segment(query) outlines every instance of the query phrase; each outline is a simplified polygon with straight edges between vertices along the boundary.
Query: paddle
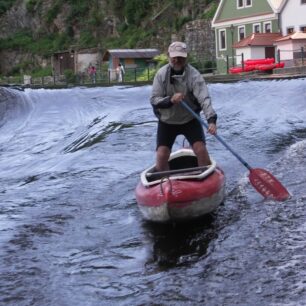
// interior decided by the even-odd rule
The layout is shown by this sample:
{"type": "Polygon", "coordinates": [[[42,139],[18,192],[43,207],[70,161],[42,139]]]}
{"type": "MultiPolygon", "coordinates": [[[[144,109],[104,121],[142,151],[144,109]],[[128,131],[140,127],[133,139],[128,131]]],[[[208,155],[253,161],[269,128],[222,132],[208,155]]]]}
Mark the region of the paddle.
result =
{"type": "MultiPolygon", "coordinates": [[[[290,195],[289,193],[283,185],[270,173],[267,170],[258,168],[253,168],[240,156],[220,137],[216,133],[215,137],[250,171],[249,178],[250,182],[257,191],[266,198],[271,198],[279,201],[283,201],[287,199],[290,195]]],[[[197,114],[188,106],[186,102],[182,101],[181,103],[183,107],[189,111],[204,127],[208,129],[208,125],[203,121],[201,117],[197,114]]]]}

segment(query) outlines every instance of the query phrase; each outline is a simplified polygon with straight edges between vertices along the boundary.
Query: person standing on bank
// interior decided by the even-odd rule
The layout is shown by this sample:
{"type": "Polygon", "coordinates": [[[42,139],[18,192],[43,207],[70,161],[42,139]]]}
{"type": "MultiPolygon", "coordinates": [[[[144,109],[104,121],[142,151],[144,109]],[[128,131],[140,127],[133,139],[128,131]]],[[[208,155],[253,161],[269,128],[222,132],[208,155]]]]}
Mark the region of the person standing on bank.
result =
{"type": "Polygon", "coordinates": [[[191,65],[187,63],[187,47],[185,43],[181,42],[173,42],[168,49],[168,53],[169,63],[159,69],[154,78],[150,101],[153,108],[154,112],[158,119],[156,159],[156,171],[164,171],[169,170],[168,160],[176,137],[181,134],[184,135],[192,147],[198,161],[198,166],[203,166],[212,164],[206,147],[204,131],[199,121],[187,110],[180,104],[183,100],[197,113],[203,111],[208,123],[208,132],[214,135],[217,131],[216,123],[217,119],[217,115],[213,108],[206,84],[199,71],[191,65]]]}
{"type": "Polygon", "coordinates": [[[122,63],[119,63],[117,68],[116,69],[117,76],[118,80],[118,82],[123,82],[123,78],[125,71],[124,67],[120,64],[122,63]]]}

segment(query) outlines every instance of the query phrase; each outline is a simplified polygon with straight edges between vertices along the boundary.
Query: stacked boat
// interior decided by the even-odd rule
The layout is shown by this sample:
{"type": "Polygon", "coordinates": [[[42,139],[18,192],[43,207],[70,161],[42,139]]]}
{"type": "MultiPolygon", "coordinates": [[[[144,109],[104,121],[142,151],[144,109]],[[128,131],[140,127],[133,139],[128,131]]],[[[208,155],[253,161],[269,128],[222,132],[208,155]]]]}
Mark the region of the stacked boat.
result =
{"type": "Polygon", "coordinates": [[[229,68],[229,72],[232,74],[254,71],[260,71],[267,72],[271,71],[276,68],[284,68],[284,62],[275,63],[275,59],[273,58],[267,58],[263,59],[251,59],[243,61],[244,65],[242,66],[229,68]]]}
{"type": "Polygon", "coordinates": [[[137,204],[144,218],[151,221],[157,222],[180,221],[196,218],[212,212],[223,202],[225,194],[225,177],[223,172],[213,160],[210,166],[199,167],[197,163],[197,159],[194,153],[191,149],[183,148],[170,154],[169,163],[170,170],[161,172],[155,172],[155,164],[146,169],[141,173],[139,182],[135,191],[137,204]]]}

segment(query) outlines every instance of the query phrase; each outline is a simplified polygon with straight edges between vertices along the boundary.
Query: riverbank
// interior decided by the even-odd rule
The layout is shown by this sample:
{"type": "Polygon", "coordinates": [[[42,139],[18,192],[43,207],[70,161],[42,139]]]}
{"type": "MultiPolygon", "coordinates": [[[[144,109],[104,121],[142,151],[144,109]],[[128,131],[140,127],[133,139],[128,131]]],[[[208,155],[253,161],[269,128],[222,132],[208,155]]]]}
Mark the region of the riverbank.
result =
{"type": "Polygon", "coordinates": [[[302,66],[298,67],[294,67],[274,69],[272,72],[252,72],[236,74],[217,75],[209,74],[205,74],[204,77],[207,83],[222,83],[233,82],[253,80],[276,80],[287,79],[306,78],[306,66],[302,66]]]}
{"type": "MultiPolygon", "coordinates": [[[[259,80],[276,80],[289,79],[306,78],[306,66],[301,66],[297,67],[293,67],[275,69],[270,72],[252,72],[236,74],[202,74],[208,84],[211,83],[228,83],[244,81],[259,80]]],[[[38,89],[40,88],[59,89],[63,88],[80,87],[107,87],[121,85],[140,86],[145,85],[152,84],[151,80],[147,81],[143,81],[123,82],[120,83],[116,82],[98,82],[94,84],[90,83],[82,84],[75,84],[64,82],[57,84],[48,84],[44,83],[40,84],[0,84],[0,86],[14,88],[21,90],[28,88],[38,89]]]]}

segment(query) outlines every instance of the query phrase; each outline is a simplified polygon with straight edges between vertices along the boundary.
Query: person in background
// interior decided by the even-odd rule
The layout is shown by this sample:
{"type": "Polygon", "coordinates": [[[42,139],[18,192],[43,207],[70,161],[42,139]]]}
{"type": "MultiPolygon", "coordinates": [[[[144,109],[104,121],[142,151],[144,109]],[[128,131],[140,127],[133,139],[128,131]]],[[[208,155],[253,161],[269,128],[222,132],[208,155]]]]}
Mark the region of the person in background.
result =
{"type": "Polygon", "coordinates": [[[90,78],[92,82],[92,83],[96,83],[96,70],[95,66],[91,65],[88,69],[88,73],[90,78]]]}
{"type": "Polygon", "coordinates": [[[200,72],[191,65],[187,63],[187,47],[185,43],[181,42],[173,42],[168,49],[168,55],[169,63],[159,69],[154,78],[150,100],[154,112],[158,119],[156,159],[156,171],[165,171],[169,169],[168,161],[172,147],[177,136],[181,134],[184,135],[192,147],[198,161],[198,166],[203,166],[212,164],[206,146],[204,132],[200,122],[187,110],[180,104],[184,100],[198,115],[202,110],[208,122],[208,132],[215,135],[217,131],[216,123],[217,119],[217,114],[213,108],[206,84],[200,72]]]}
{"type": "Polygon", "coordinates": [[[119,63],[116,69],[117,76],[118,82],[123,82],[123,77],[125,73],[125,69],[124,68],[121,64],[122,63],[119,63]]]}

